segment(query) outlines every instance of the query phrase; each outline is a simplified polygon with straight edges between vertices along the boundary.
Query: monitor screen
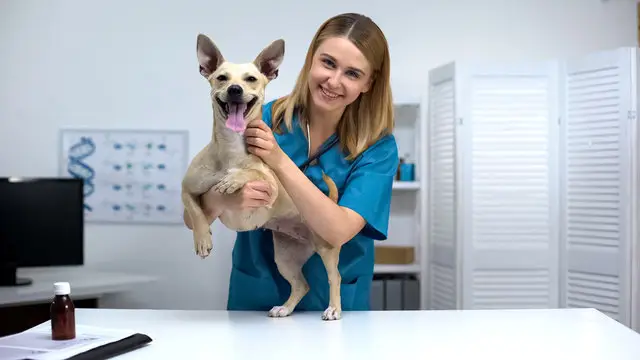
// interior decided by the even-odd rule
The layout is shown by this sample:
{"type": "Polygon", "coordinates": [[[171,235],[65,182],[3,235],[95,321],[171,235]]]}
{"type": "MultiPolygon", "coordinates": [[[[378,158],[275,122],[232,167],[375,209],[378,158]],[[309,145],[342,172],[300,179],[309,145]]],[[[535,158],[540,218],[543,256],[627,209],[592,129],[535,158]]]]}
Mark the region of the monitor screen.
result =
{"type": "Polygon", "coordinates": [[[17,267],[36,267],[82,265],[84,258],[84,234],[83,183],[81,179],[61,178],[0,178],[0,253],[4,253],[4,260],[14,262],[17,267]]]}

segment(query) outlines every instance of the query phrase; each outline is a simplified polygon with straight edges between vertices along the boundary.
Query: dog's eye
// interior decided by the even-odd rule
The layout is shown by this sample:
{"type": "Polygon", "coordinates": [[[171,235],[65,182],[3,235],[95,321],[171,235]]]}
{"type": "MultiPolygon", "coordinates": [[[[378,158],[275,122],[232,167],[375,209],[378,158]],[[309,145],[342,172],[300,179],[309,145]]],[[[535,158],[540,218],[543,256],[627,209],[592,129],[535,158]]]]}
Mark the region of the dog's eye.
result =
{"type": "Polygon", "coordinates": [[[226,81],[227,79],[228,78],[224,75],[219,75],[216,79],[219,81],[226,81]]]}
{"type": "Polygon", "coordinates": [[[245,80],[249,82],[253,82],[257,81],[257,78],[253,76],[248,76],[245,80]]]}

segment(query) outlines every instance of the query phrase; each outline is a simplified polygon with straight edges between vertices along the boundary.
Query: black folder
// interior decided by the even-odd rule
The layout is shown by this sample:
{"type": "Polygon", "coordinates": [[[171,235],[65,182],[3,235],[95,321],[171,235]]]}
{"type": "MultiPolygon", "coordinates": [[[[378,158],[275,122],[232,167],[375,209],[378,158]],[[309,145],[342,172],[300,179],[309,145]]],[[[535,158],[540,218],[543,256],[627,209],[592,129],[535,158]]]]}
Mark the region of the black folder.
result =
{"type": "Polygon", "coordinates": [[[117,341],[102,345],[68,358],[66,360],[102,360],[111,358],[137,349],[151,342],[152,340],[148,335],[137,333],[117,341]]]}

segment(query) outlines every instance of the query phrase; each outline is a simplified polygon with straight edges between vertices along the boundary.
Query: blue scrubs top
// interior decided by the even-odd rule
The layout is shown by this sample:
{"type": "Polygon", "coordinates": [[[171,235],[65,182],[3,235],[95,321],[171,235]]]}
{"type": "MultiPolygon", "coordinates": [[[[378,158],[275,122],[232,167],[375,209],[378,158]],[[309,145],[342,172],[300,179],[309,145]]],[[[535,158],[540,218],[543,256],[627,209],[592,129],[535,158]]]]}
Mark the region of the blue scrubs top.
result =
{"type": "MultiPolygon", "coordinates": [[[[339,205],[350,208],[360,214],[367,223],[362,231],[342,247],[339,262],[339,271],[342,277],[341,298],[343,311],[356,310],[368,310],[374,263],[374,240],[385,240],[387,236],[392,186],[399,160],[396,142],[393,135],[387,135],[369,148],[353,161],[347,161],[338,144],[326,152],[312,165],[308,167],[305,173],[310,180],[327,195],[329,191],[321,176],[322,170],[333,179],[339,189],[339,205]]],[[[275,264],[271,230],[260,229],[246,232],[238,232],[233,250],[227,310],[250,310],[267,311],[274,306],[282,305],[290,295],[290,285],[279,273],[275,264]]],[[[329,303],[329,286],[326,270],[318,254],[313,254],[302,269],[311,289],[297,306],[296,311],[324,311],[329,303]]],[[[294,116],[292,131],[288,132],[284,125],[282,134],[274,133],[276,140],[284,152],[299,166],[308,159],[308,142],[298,121],[294,116]]],[[[269,127],[272,123],[271,108],[273,101],[263,105],[263,120],[269,127]]]]}

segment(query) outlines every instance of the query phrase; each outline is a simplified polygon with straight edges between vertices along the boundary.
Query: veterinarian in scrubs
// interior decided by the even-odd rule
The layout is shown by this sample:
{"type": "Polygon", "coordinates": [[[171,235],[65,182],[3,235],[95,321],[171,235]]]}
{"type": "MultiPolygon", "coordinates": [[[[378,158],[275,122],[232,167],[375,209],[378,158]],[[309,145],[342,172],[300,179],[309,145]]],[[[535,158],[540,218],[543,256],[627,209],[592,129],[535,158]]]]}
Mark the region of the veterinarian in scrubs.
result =
{"type": "MultiPolygon", "coordinates": [[[[356,14],[342,14],[326,21],[313,38],[305,63],[293,91],[287,96],[264,105],[262,121],[255,122],[244,132],[249,152],[259,156],[274,170],[310,228],[324,239],[341,248],[339,270],[342,278],[341,299],[343,311],[368,309],[374,264],[374,240],[386,240],[389,219],[392,185],[398,164],[398,149],[392,133],[394,123],[390,79],[389,49],[383,33],[369,18],[356,14]],[[327,186],[322,179],[322,171],[332,178],[339,190],[338,205],[329,199],[327,186]],[[319,154],[315,161],[307,161],[319,154]]],[[[279,273],[275,263],[271,230],[258,230],[238,233],[233,252],[228,301],[228,310],[255,310],[266,311],[285,302],[290,294],[290,285],[279,273]]],[[[325,268],[319,256],[315,253],[302,269],[311,289],[294,310],[324,311],[329,303],[329,285],[325,268]]],[[[220,201],[214,193],[204,198],[204,207],[225,206],[248,207],[263,206],[269,197],[266,186],[260,182],[246,184],[238,196],[220,201]]]]}

